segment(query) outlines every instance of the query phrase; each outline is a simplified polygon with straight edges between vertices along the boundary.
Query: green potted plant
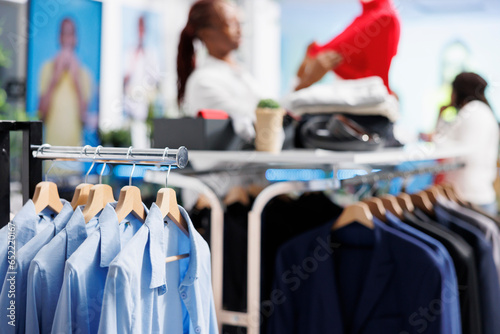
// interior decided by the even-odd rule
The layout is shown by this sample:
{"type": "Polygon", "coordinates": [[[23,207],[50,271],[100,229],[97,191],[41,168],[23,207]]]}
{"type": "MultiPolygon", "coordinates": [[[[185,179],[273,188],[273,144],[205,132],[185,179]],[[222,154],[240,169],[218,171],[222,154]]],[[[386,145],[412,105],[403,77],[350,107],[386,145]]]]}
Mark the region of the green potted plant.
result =
{"type": "Polygon", "coordinates": [[[284,138],[283,125],[283,116],[285,115],[285,111],[278,102],[272,99],[263,99],[258,103],[256,111],[256,138],[255,142],[256,150],[274,153],[279,153],[282,147],[284,138]]]}

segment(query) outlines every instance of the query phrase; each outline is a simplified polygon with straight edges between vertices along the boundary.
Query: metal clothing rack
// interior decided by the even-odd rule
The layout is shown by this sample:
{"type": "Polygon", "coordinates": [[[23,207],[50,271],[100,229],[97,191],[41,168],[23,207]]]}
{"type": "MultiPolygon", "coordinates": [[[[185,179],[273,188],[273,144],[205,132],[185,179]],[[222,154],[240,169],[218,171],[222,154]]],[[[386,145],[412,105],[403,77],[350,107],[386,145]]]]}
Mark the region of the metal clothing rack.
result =
{"type": "MultiPolygon", "coordinates": [[[[259,334],[263,314],[261,314],[261,293],[260,289],[261,275],[261,216],[264,209],[268,202],[273,198],[283,194],[322,191],[339,189],[348,185],[353,185],[366,183],[369,184],[384,180],[390,180],[399,177],[407,178],[415,175],[431,173],[434,174],[464,168],[464,163],[454,163],[447,163],[435,166],[418,168],[410,171],[375,172],[362,176],[357,176],[351,179],[339,181],[338,179],[327,179],[307,181],[282,182],[273,184],[264,189],[256,198],[251,210],[248,215],[248,245],[247,282],[248,286],[247,293],[247,312],[237,312],[218,309],[217,312],[220,328],[224,325],[229,325],[247,328],[247,334],[259,334]]],[[[214,272],[214,286],[220,286],[223,278],[222,272],[214,272]]],[[[219,242],[222,242],[222,237],[220,236],[219,242]]]]}
{"type": "Polygon", "coordinates": [[[36,186],[42,179],[42,160],[55,160],[89,162],[101,162],[121,164],[131,164],[148,165],[186,167],[188,163],[188,149],[182,146],[177,149],[143,149],[104,147],[100,146],[96,147],[86,146],[80,147],[52,146],[47,144],[41,145],[41,122],[0,122],[0,219],[0,228],[9,222],[10,208],[10,160],[8,131],[22,130],[26,133],[23,142],[22,184],[23,198],[23,203],[32,197],[36,186]]]}

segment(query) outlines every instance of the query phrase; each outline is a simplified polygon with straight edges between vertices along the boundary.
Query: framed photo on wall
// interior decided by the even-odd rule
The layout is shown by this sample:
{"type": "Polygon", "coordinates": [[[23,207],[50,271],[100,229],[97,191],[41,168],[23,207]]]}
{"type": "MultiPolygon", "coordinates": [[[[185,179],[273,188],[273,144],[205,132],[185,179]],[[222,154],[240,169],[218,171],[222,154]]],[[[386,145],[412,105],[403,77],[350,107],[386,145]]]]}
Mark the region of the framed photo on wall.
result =
{"type": "Polygon", "coordinates": [[[30,0],[29,11],[26,108],[29,116],[40,118],[44,123],[44,142],[53,145],[69,146],[98,145],[99,86],[100,78],[101,35],[102,2],[87,0],[56,1],[30,0]]]}

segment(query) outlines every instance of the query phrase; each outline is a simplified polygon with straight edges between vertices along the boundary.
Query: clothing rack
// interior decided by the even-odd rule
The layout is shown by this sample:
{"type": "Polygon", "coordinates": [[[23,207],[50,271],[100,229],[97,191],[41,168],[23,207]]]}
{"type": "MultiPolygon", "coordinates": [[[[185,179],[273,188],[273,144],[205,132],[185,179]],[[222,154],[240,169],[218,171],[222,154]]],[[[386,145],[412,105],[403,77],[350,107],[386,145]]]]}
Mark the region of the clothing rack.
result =
{"type": "Polygon", "coordinates": [[[168,148],[162,149],[136,149],[132,148],[98,147],[85,146],[81,147],[51,146],[49,145],[31,145],[33,157],[35,158],[53,160],[91,162],[102,162],[124,164],[159,165],[174,165],[182,169],[186,167],[188,162],[188,151],[186,147],[182,146],[177,149],[172,149],[168,148]]]}
{"type": "MultiPolygon", "coordinates": [[[[251,210],[248,215],[248,245],[247,282],[248,286],[247,293],[247,312],[236,312],[223,310],[219,310],[218,315],[219,325],[222,326],[223,324],[247,328],[247,334],[259,334],[261,321],[261,291],[260,287],[261,277],[261,233],[262,223],[261,219],[264,208],[271,199],[277,196],[290,193],[299,193],[340,189],[348,184],[360,184],[364,181],[371,183],[383,180],[390,180],[396,177],[402,177],[407,178],[414,175],[430,173],[434,174],[442,172],[456,170],[464,167],[464,163],[456,162],[454,163],[445,163],[440,165],[429,167],[422,167],[409,171],[398,171],[383,173],[373,173],[348,180],[327,179],[301,182],[282,182],[273,184],[269,186],[260,193],[255,200],[251,210]]],[[[218,275],[214,279],[214,283],[217,287],[217,281],[223,279],[222,275],[218,275]]]]}
{"type": "Polygon", "coordinates": [[[455,163],[450,163],[418,168],[414,170],[404,171],[376,172],[372,172],[368,174],[364,175],[358,175],[352,178],[346,179],[341,181],[341,187],[358,185],[365,184],[372,184],[376,183],[380,181],[389,181],[398,178],[406,178],[417,175],[426,174],[436,174],[445,172],[449,172],[455,170],[465,167],[465,164],[461,162],[455,163]]]}
{"type": "Polygon", "coordinates": [[[183,146],[176,149],[144,149],[105,147],[100,146],[94,147],[88,145],[82,147],[41,145],[42,135],[42,122],[0,122],[0,227],[6,225],[10,220],[10,141],[9,137],[10,131],[23,131],[22,169],[21,179],[24,204],[33,196],[36,185],[42,181],[42,160],[49,160],[129,164],[168,166],[174,166],[181,169],[186,167],[189,161],[187,148],[183,146]]]}

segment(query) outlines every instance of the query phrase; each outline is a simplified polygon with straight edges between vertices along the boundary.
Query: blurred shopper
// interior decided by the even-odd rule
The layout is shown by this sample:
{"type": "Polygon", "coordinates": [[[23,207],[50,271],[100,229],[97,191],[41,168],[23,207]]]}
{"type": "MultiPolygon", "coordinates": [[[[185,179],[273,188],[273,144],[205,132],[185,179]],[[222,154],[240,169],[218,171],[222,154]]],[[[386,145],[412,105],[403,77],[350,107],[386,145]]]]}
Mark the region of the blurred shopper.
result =
{"type": "Polygon", "coordinates": [[[393,57],[397,54],[400,35],[400,21],[396,9],[391,0],[359,0],[362,6],[362,13],[340,34],[326,44],[321,46],[314,42],[308,46],[306,54],[297,74],[299,81],[296,90],[308,87],[322,78],[328,71],[332,70],[343,79],[356,79],[374,76],[382,78],[386,87],[390,92],[389,83],[389,71],[393,57]]]}
{"type": "Polygon", "coordinates": [[[178,48],[177,65],[178,102],[189,116],[194,116],[202,109],[216,109],[226,111],[232,119],[235,132],[246,141],[251,141],[255,136],[254,124],[255,112],[260,96],[257,86],[250,74],[237,64],[232,53],[237,49],[241,42],[241,31],[238,10],[235,6],[224,0],[199,0],[192,5],[186,25],[182,31],[178,48]],[[197,64],[194,46],[195,39],[201,40],[206,47],[208,55],[203,64],[197,64]]]}
{"type": "Polygon", "coordinates": [[[74,146],[80,146],[83,127],[86,117],[88,104],[91,98],[92,86],[92,80],[89,71],[82,65],[77,56],[75,50],[77,43],[76,27],[74,21],[66,17],[60,24],[60,42],[61,50],[54,58],[43,65],[40,71],[40,96],[39,107],[40,117],[44,121],[46,137],[44,141],[53,145],[74,146]]]}
{"type": "Polygon", "coordinates": [[[438,131],[433,140],[438,144],[457,143],[461,146],[469,148],[470,152],[465,158],[466,168],[448,174],[447,180],[451,183],[462,198],[474,204],[481,206],[484,210],[493,215],[497,214],[496,194],[493,185],[498,173],[497,168],[497,162],[499,146],[499,127],[496,119],[485,96],[487,82],[479,75],[469,72],[465,72],[458,75],[452,83],[451,105],[458,110],[458,115],[451,124],[439,119],[438,131]]]}

